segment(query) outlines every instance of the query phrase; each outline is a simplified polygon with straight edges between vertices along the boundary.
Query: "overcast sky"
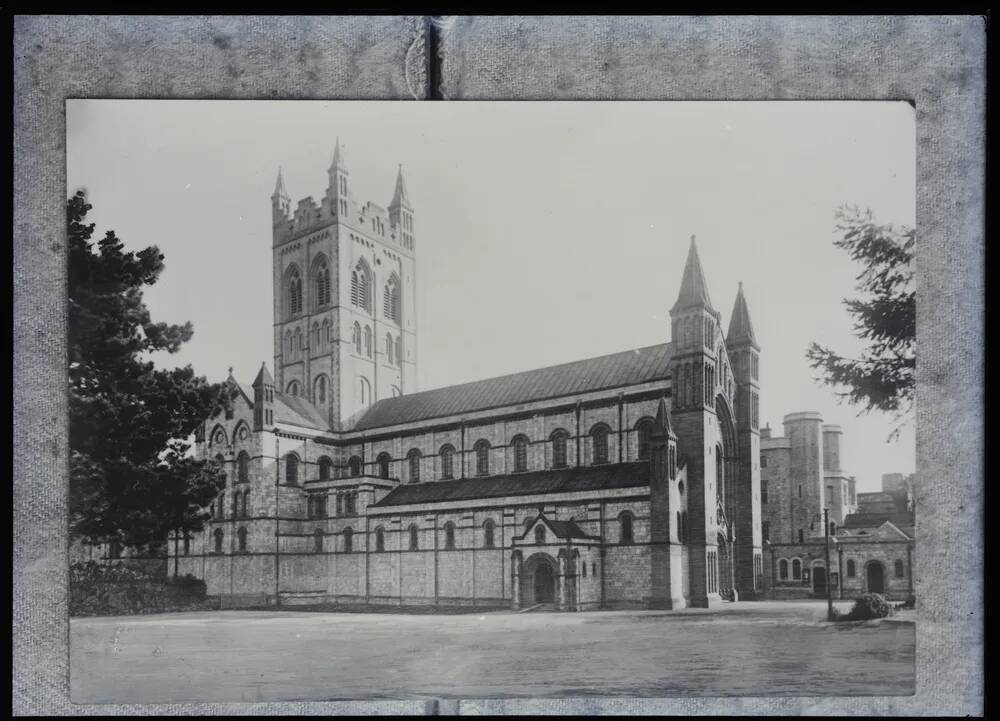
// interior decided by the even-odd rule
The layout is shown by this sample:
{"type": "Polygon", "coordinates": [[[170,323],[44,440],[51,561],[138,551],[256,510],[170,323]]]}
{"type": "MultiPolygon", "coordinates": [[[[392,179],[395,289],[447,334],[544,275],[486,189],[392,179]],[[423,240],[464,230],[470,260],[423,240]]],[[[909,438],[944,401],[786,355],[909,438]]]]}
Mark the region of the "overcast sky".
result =
{"type": "Polygon", "coordinates": [[[785,413],[813,409],[844,428],[844,466],[864,490],[877,490],[882,472],[913,472],[916,448],[912,424],[894,443],[886,443],[894,422],[884,415],[860,416],[815,380],[803,354],[812,339],[850,355],[860,348],[841,300],[852,295],[858,268],[834,245],[834,209],[844,201],[872,208],[880,222],[915,224],[915,125],[912,107],[902,102],[400,102],[67,100],[68,192],[86,188],[98,237],[111,227],[132,250],[155,243],[166,255],[166,270],[145,296],[155,320],[194,323],[195,336],[178,354],[157,359],[165,365],[193,364],[197,372],[221,381],[231,365],[238,379],[249,384],[263,360],[272,365],[271,196],[280,164],[291,199],[323,197],[336,136],[345,150],[354,199],[389,205],[398,164],[402,163],[415,216],[417,264],[418,387],[422,390],[669,341],[669,309],[676,297],[690,236],[695,234],[712,301],[727,328],[739,280],[745,292],[760,345],[761,421],[780,434],[785,413]]]}

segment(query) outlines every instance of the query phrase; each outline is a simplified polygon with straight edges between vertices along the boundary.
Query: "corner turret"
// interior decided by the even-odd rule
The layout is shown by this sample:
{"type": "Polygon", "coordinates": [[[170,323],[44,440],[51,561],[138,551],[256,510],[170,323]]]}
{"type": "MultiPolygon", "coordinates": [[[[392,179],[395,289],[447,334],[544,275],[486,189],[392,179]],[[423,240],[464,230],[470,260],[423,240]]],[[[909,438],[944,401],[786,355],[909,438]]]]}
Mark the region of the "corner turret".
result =
{"type": "Polygon", "coordinates": [[[252,384],[254,395],[254,430],[273,430],[274,424],[274,380],[267,367],[263,362],[260,370],[252,384]]]}

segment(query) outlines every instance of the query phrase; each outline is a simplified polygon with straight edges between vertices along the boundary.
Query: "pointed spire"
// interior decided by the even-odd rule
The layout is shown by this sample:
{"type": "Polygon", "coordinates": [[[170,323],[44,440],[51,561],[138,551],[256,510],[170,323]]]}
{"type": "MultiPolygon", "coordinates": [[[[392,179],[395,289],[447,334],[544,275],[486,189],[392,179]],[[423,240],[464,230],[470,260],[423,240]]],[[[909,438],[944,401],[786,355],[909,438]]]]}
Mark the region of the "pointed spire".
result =
{"type": "Polygon", "coordinates": [[[726,340],[727,345],[731,345],[748,342],[753,345],[758,346],[745,297],[743,291],[742,282],[740,281],[727,335],[726,340]]]}
{"type": "Polygon", "coordinates": [[[333,173],[336,169],[340,169],[343,172],[347,173],[346,166],[345,157],[342,152],[338,136],[335,141],[335,146],[332,161],[328,172],[333,173]]]}
{"type": "Polygon", "coordinates": [[[271,198],[290,198],[285,187],[281,166],[279,165],[278,173],[274,192],[271,198]]]}
{"type": "Polygon", "coordinates": [[[695,237],[693,234],[684,270],[679,294],[671,312],[694,306],[702,306],[711,312],[715,313],[710,300],[706,283],[695,241],[695,237]]]}
{"type": "Polygon", "coordinates": [[[253,388],[258,388],[267,385],[274,385],[274,380],[267,367],[266,362],[262,362],[262,366],[253,383],[253,388]]]}
{"type": "Polygon", "coordinates": [[[401,207],[412,210],[409,201],[405,182],[401,163],[398,167],[397,177],[394,194],[393,198],[389,206],[390,209],[401,207]]]}
{"type": "Polygon", "coordinates": [[[661,397],[658,404],[654,424],[654,435],[663,436],[672,436],[673,434],[669,411],[665,399],[661,397]]]}

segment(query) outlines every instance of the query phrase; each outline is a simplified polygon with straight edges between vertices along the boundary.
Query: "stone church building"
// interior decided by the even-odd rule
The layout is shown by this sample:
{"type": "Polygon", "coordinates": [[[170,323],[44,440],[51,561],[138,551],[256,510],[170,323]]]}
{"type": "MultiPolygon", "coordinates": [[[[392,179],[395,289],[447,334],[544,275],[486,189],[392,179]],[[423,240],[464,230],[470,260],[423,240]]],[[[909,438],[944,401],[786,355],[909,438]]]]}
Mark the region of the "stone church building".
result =
{"type": "MultiPolygon", "coordinates": [[[[760,595],[764,575],[760,507],[759,352],[744,294],[738,289],[727,332],[712,302],[693,237],[671,315],[670,342],[424,392],[416,389],[416,223],[401,168],[388,208],[355,199],[344,154],[338,142],[323,199],[305,198],[293,206],[280,172],[272,199],[273,235],[273,374],[264,363],[250,385],[229,379],[237,399],[232,410],[206,421],[197,434],[197,454],[223,462],[228,478],[203,532],[170,540],[170,566],[199,577],[228,605],[290,603],[473,606],[573,610],[627,607],[669,608],[704,607],[760,595]]],[[[658,281],[660,270],[649,268],[650,282],[658,281]]],[[[420,281],[434,283],[433,268],[420,281]]]]}

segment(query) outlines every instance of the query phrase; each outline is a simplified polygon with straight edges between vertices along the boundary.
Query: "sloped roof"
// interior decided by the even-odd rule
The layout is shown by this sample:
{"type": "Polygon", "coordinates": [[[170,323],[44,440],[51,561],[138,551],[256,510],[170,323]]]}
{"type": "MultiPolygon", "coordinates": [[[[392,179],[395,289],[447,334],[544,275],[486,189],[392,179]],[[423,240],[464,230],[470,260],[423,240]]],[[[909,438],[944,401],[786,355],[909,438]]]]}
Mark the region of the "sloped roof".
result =
{"type": "Polygon", "coordinates": [[[742,283],[740,281],[726,339],[727,344],[733,344],[743,342],[750,342],[753,346],[757,344],[753,326],[743,291],[742,283]]]}
{"type": "Polygon", "coordinates": [[[329,423],[318,409],[305,399],[296,396],[275,392],[274,397],[275,423],[287,423],[307,428],[329,430],[329,423]]]}
{"type": "Polygon", "coordinates": [[[541,471],[446,481],[434,481],[398,486],[372,507],[379,508],[404,505],[549,493],[558,493],[649,486],[649,463],[637,462],[541,471]]]}
{"type": "Polygon", "coordinates": [[[853,513],[848,515],[844,520],[842,527],[849,529],[862,528],[876,528],[888,521],[897,527],[910,526],[914,526],[914,513],[903,512],[901,513],[853,513]]]}
{"type": "Polygon", "coordinates": [[[581,538],[591,538],[573,520],[561,521],[545,518],[545,521],[557,537],[562,539],[581,538]]]}
{"type": "Polygon", "coordinates": [[[695,243],[695,237],[692,236],[688,255],[683,273],[681,285],[677,300],[671,310],[673,311],[694,306],[703,306],[711,312],[715,312],[709,296],[706,282],[695,243]]]}
{"type": "Polygon", "coordinates": [[[406,395],[378,401],[356,421],[352,430],[364,430],[559,397],[665,379],[669,377],[670,342],[579,361],[406,395]]]}

